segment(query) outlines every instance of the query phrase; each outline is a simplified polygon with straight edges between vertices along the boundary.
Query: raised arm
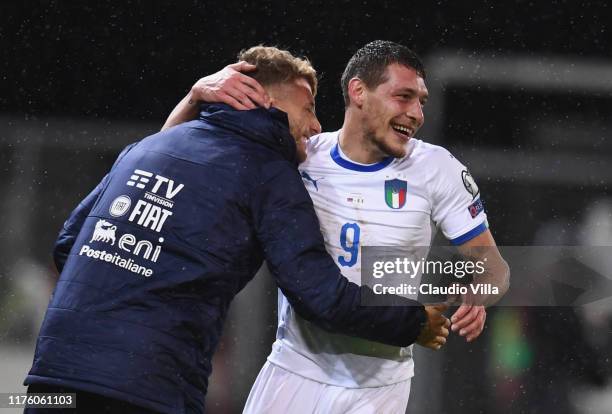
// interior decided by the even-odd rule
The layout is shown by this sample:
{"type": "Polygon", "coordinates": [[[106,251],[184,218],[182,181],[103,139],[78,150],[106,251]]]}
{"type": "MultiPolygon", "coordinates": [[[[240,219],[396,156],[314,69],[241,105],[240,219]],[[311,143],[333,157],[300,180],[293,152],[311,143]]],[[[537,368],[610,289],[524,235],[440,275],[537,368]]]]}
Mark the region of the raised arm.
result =
{"type": "Polygon", "coordinates": [[[199,110],[199,102],[219,102],[227,104],[238,110],[248,110],[260,106],[269,107],[269,97],[261,85],[251,77],[245,74],[256,70],[256,66],[242,61],[227,66],[218,72],[200,79],[193,85],[189,92],[175,107],[162,127],[162,130],[196,118],[199,110]]]}

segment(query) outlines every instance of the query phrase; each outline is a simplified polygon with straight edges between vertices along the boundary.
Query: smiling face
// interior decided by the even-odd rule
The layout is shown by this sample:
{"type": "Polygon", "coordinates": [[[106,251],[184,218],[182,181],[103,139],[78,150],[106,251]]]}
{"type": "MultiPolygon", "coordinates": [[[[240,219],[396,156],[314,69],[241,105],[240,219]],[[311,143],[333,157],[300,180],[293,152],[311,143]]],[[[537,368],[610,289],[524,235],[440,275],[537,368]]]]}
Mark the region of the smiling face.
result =
{"type": "Polygon", "coordinates": [[[321,132],[321,126],[316,116],[315,109],[315,102],[311,87],[305,78],[299,78],[289,82],[286,82],[271,86],[268,90],[271,100],[271,104],[275,107],[287,113],[288,117],[290,131],[296,142],[298,162],[303,162],[306,158],[306,150],[307,140],[312,136],[321,132]]]}
{"type": "Polygon", "coordinates": [[[409,140],[424,123],[423,106],[428,98],[428,92],[423,78],[412,68],[398,64],[391,64],[386,69],[385,76],[386,80],[371,90],[364,86],[360,97],[362,121],[364,135],[371,143],[373,148],[386,156],[403,157],[406,153],[406,145],[409,140]]]}

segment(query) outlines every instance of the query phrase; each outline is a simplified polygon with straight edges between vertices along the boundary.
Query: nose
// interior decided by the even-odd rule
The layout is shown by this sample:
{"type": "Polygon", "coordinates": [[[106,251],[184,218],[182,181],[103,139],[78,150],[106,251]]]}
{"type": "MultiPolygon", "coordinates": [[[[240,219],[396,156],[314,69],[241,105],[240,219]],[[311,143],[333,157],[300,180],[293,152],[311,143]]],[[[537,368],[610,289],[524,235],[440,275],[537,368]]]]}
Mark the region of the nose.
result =
{"type": "Polygon", "coordinates": [[[423,125],[424,119],[423,106],[419,100],[415,100],[409,107],[406,113],[407,117],[408,117],[419,127],[423,125]]]}
{"type": "Polygon", "coordinates": [[[311,136],[314,135],[319,134],[322,132],[322,128],[320,123],[316,117],[315,117],[311,123],[310,128],[310,132],[311,136]]]}

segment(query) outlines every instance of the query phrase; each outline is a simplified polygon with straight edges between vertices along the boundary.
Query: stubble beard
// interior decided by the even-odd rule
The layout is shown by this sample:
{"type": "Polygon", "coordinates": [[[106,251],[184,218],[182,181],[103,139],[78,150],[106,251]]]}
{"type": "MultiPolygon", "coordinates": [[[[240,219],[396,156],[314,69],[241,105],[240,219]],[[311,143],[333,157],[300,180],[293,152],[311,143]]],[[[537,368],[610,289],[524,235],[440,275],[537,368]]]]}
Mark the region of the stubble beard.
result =
{"type": "MultiPolygon", "coordinates": [[[[371,125],[367,120],[364,126],[364,136],[369,144],[370,150],[378,154],[382,159],[390,156],[396,158],[401,158],[405,156],[406,152],[405,147],[397,145],[395,146],[389,144],[387,137],[383,136],[381,137],[376,134],[375,125],[371,125]]],[[[367,112],[368,111],[375,115],[370,118],[375,120],[377,119],[383,118],[383,114],[379,112],[379,106],[375,105],[363,109],[367,112]]]]}
{"type": "Polygon", "coordinates": [[[390,156],[396,158],[403,158],[406,154],[406,150],[404,146],[397,146],[390,145],[385,137],[379,137],[372,131],[366,131],[365,136],[367,140],[370,144],[372,148],[384,158],[390,156]]]}

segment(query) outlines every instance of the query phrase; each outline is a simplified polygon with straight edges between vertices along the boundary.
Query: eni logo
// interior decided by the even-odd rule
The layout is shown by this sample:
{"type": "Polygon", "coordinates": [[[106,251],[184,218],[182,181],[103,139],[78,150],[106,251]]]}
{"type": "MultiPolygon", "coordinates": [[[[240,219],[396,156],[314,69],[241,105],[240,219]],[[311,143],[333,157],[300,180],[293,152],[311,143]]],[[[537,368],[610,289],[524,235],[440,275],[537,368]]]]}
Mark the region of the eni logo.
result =
{"type": "Polygon", "coordinates": [[[102,219],[100,219],[95,226],[94,232],[90,241],[90,243],[95,241],[99,241],[108,243],[110,242],[113,246],[115,242],[115,232],[117,227],[106,221],[102,219]]]}

